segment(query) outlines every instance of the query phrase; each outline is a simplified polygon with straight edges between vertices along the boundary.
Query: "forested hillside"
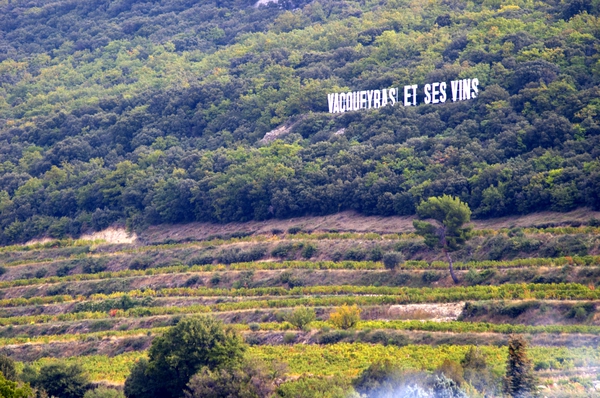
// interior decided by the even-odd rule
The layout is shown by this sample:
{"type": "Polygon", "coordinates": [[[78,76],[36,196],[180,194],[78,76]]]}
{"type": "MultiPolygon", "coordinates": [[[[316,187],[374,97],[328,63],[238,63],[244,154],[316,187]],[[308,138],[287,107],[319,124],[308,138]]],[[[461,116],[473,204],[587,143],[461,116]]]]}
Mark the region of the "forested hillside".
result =
{"type": "Polygon", "coordinates": [[[413,214],[420,200],[446,193],[468,202],[476,218],[549,210],[566,211],[581,206],[600,208],[600,102],[599,5],[589,0],[555,1],[361,0],[289,0],[256,8],[251,0],[190,1],[186,0],[132,1],[128,0],[0,0],[0,243],[19,242],[44,235],[59,238],[125,221],[134,229],[151,224],[193,221],[238,221],[330,213],[348,209],[378,215],[413,214]],[[373,89],[450,80],[458,78],[479,78],[481,92],[476,100],[406,108],[399,106],[333,115],[327,112],[327,92],[373,89]],[[280,140],[262,140],[266,133],[282,126],[280,140]]]}

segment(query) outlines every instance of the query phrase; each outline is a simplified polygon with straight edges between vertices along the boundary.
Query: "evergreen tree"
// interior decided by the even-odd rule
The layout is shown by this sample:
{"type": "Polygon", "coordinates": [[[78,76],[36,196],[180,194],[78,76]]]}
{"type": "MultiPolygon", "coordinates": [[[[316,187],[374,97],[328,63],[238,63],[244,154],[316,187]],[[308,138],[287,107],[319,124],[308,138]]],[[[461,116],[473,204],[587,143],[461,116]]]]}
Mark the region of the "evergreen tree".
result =
{"type": "Polygon", "coordinates": [[[531,360],[527,357],[526,342],[521,336],[511,336],[508,345],[509,351],[506,376],[504,378],[504,393],[513,398],[527,398],[537,396],[537,381],[533,373],[531,360]]]}
{"type": "Polygon", "coordinates": [[[426,201],[422,202],[417,208],[417,212],[420,217],[434,219],[436,223],[414,220],[413,224],[418,234],[425,238],[425,244],[431,248],[441,248],[445,254],[449,264],[449,270],[454,283],[459,282],[454,272],[452,259],[449,253],[461,248],[470,236],[471,227],[462,228],[464,224],[470,222],[471,211],[468,205],[458,198],[447,195],[439,197],[431,197],[426,201]]]}

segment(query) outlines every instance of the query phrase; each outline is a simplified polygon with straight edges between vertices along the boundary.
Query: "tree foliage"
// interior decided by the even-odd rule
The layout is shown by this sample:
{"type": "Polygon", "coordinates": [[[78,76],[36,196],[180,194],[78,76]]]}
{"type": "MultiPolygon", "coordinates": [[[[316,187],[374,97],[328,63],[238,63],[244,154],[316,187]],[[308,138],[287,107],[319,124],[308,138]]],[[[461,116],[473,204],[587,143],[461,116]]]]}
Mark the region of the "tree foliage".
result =
{"type": "Polygon", "coordinates": [[[211,370],[238,363],[243,356],[245,346],[241,337],[232,330],[224,328],[222,323],[211,317],[185,318],[164,334],[153,341],[148,353],[148,360],[138,362],[125,382],[125,394],[128,398],[137,397],[159,396],[164,397],[180,397],[191,378],[195,374],[202,368],[206,367],[211,370]]]}
{"type": "Polygon", "coordinates": [[[420,217],[433,219],[437,222],[436,224],[418,220],[414,220],[413,224],[418,234],[425,238],[425,244],[432,248],[440,248],[445,252],[448,260],[451,276],[456,284],[458,281],[453,270],[452,261],[449,252],[457,250],[466,242],[470,235],[471,227],[462,227],[470,221],[471,211],[468,205],[464,203],[458,198],[447,195],[439,197],[431,197],[426,201],[422,202],[417,208],[417,212],[420,217]]]}
{"type": "Polygon", "coordinates": [[[295,308],[289,315],[286,320],[292,324],[292,325],[298,329],[304,330],[307,326],[307,325],[316,320],[316,316],[315,312],[313,308],[308,308],[304,306],[300,306],[295,308]]]}
{"type": "Polygon", "coordinates": [[[240,365],[212,370],[206,367],[202,368],[190,381],[188,385],[188,390],[185,394],[185,398],[214,398],[227,397],[250,398],[264,398],[271,397],[276,387],[275,381],[281,376],[277,371],[270,371],[265,364],[255,360],[244,362],[240,365]]]}
{"type": "Polygon", "coordinates": [[[4,376],[6,380],[13,381],[17,381],[18,379],[17,371],[15,366],[15,362],[9,357],[3,354],[0,354],[0,372],[4,376]]]}
{"type": "Polygon", "coordinates": [[[58,362],[42,366],[39,372],[30,372],[27,376],[27,381],[30,381],[34,388],[44,391],[50,396],[69,398],[82,398],[90,388],[90,382],[88,376],[81,366],[75,364],[71,365],[62,362],[58,362]]]}
{"type": "Polygon", "coordinates": [[[475,217],[494,217],[546,210],[565,211],[584,206],[600,209],[600,96],[596,46],[599,5],[593,1],[541,1],[498,8],[496,2],[433,1],[415,9],[394,1],[382,2],[284,0],[255,8],[251,0],[216,0],[192,3],[163,0],[142,4],[126,1],[93,0],[87,3],[0,2],[0,244],[23,242],[39,236],[65,237],[123,222],[136,229],[151,224],[197,221],[229,222],[333,213],[344,209],[385,216],[415,214],[417,203],[446,194],[467,202],[475,217]],[[327,93],[454,80],[476,76],[482,85],[475,100],[414,107],[397,106],[333,115],[327,113],[327,93]],[[267,133],[279,128],[278,140],[264,139],[267,133]]]}
{"type": "Polygon", "coordinates": [[[360,321],[360,317],[361,309],[355,304],[351,306],[345,304],[338,308],[330,314],[330,322],[335,326],[341,329],[349,329],[353,327],[360,321]]]}
{"type": "Polygon", "coordinates": [[[525,340],[521,336],[515,335],[510,338],[508,346],[508,356],[506,368],[506,374],[504,378],[504,393],[511,397],[518,398],[525,398],[537,396],[537,380],[533,372],[532,363],[527,354],[527,345],[525,340]]]}

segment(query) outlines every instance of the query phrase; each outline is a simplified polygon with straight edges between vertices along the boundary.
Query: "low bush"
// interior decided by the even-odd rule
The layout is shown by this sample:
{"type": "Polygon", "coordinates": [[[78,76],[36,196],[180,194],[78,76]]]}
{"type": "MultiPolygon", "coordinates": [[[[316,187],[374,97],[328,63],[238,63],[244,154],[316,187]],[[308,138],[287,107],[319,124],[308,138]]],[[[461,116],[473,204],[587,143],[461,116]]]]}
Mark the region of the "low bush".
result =
{"type": "Polygon", "coordinates": [[[349,306],[345,304],[338,308],[330,314],[330,322],[335,326],[341,329],[349,329],[353,327],[360,321],[360,317],[361,309],[356,305],[349,306]]]}
{"type": "Polygon", "coordinates": [[[279,243],[276,247],[272,249],[271,254],[274,257],[282,258],[286,258],[290,255],[294,248],[294,244],[286,242],[281,242],[283,243],[279,243]]]}
{"type": "Polygon", "coordinates": [[[291,314],[289,314],[286,320],[296,328],[301,330],[305,330],[310,323],[316,320],[316,316],[315,312],[313,308],[309,308],[301,306],[294,309],[291,314]]]}
{"type": "Polygon", "coordinates": [[[254,246],[249,249],[243,250],[237,247],[231,248],[223,249],[217,254],[216,258],[219,263],[226,264],[249,262],[257,261],[263,258],[267,252],[267,248],[263,246],[254,246]]]}
{"type": "Polygon", "coordinates": [[[82,263],[82,269],[83,273],[90,274],[94,274],[99,273],[105,271],[107,267],[106,268],[107,259],[87,258],[82,263]]]}
{"type": "Polygon", "coordinates": [[[214,258],[212,255],[208,254],[201,254],[201,255],[193,257],[187,261],[187,264],[191,266],[194,265],[206,265],[211,264],[214,262],[214,258]]]}
{"type": "Polygon", "coordinates": [[[295,343],[297,338],[297,334],[293,332],[288,332],[284,334],[283,339],[284,344],[291,344],[295,343]]]}
{"type": "Polygon", "coordinates": [[[202,284],[202,279],[197,275],[193,275],[184,282],[184,286],[187,287],[196,286],[194,285],[202,284]]]}
{"type": "Polygon", "coordinates": [[[317,246],[313,244],[309,243],[304,246],[304,247],[301,254],[303,258],[308,259],[309,259],[315,256],[318,250],[317,246]]]}
{"type": "Polygon", "coordinates": [[[386,253],[383,257],[383,263],[386,269],[391,270],[395,269],[396,267],[404,261],[404,256],[399,252],[388,252],[390,253],[386,253]]]}
{"type": "Polygon", "coordinates": [[[301,232],[302,232],[302,227],[298,226],[294,226],[292,227],[291,227],[286,231],[290,234],[297,234],[301,232]]]}
{"type": "Polygon", "coordinates": [[[345,260],[356,261],[360,261],[365,259],[367,255],[366,251],[364,249],[358,248],[351,248],[344,253],[343,258],[345,260]]]}
{"type": "Polygon", "coordinates": [[[131,260],[128,267],[131,270],[144,270],[150,268],[154,260],[150,257],[143,256],[145,257],[137,257],[131,260]]]}
{"type": "Polygon", "coordinates": [[[442,279],[443,275],[439,272],[433,271],[427,271],[423,273],[422,277],[422,281],[425,283],[432,283],[442,279]]]}

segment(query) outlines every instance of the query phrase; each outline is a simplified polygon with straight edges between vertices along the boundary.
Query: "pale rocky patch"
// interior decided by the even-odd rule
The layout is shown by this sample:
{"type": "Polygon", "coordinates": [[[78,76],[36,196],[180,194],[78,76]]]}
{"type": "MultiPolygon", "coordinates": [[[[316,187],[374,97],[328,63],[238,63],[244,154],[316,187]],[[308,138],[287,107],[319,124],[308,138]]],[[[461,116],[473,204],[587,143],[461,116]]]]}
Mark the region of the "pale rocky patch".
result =
{"type": "Polygon", "coordinates": [[[271,142],[286,135],[290,132],[291,128],[291,126],[283,125],[271,131],[266,133],[264,137],[260,140],[260,142],[266,144],[271,142]]]}
{"type": "Polygon", "coordinates": [[[425,320],[439,322],[455,321],[461,313],[464,306],[464,302],[459,302],[457,303],[446,303],[424,304],[391,305],[388,311],[388,315],[390,319],[411,319],[425,320]]]}
{"type": "Polygon", "coordinates": [[[111,227],[101,231],[95,232],[90,234],[86,234],[82,235],[79,239],[84,240],[103,240],[107,243],[114,244],[129,244],[134,243],[137,239],[137,235],[134,233],[129,233],[126,229],[122,228],[115,228],[111,227]]]}

